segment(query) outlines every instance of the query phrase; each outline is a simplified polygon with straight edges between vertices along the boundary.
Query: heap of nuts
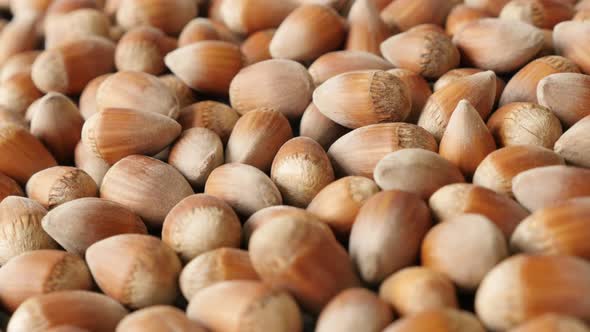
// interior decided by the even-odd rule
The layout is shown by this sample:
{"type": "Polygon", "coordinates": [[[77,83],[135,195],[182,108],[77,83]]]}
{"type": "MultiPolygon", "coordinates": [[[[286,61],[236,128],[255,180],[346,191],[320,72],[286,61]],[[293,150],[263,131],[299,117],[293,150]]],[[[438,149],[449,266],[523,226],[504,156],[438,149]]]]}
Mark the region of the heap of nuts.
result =
{"type": "Polygon", "coordinates": [[[0,0],[0,35],[0,309],[7,332],[312,332],[590,332],[590,311],[590,0],[0,0]]]}

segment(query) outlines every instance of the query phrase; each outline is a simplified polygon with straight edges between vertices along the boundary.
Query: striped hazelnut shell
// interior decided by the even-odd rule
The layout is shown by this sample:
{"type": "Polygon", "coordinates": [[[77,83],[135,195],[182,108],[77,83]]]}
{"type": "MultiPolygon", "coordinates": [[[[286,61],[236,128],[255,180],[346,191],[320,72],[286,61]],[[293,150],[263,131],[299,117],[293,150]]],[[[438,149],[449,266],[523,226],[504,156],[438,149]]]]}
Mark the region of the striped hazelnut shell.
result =
{"type": "Polygon", "coordinates": [[[329,79],[340,74],[352,71],[365,70],[388,70],[392,68],[392,64],[379,56],[366,52],[360,51],[345,50],[326,53],[321,56],[312,63],[309,68],[309,72],[316,86],[320,86],[324,82],[329,79]]]}
{"type": "Polygon", "coordinates": [[[271,167],[273,159],[280,148],[284,143],[293,137],[293,134],[289,122],[285,116],[277,111],[266,109],[258,109],[249,112],[242,116],[236,123],[227,144],[225,152],[225,161],[228,163],[242,163],[254,166],[265,172],[269,171],[271,167]]]}
{"type": "Polygon", "coordinates": [[[404,121],[411,123],[415,123],[417,122],[424,107],[428,99],[431,95],[432,91],[428,83],[421,75],[409,70],[400,68],[395,68],[387,71],[397,77],[405,83],[410,93],[412,108],[408,116],[404,121]]]}
{"type": "Polygon", "coordinates": [[[250,256],[255,269],[263,281],[269,285],[287,290],[295,297],[305,310],[318,314],[327,303],[343,289],[359,286],[359,282],[345,249],[338,243],[330,230],[319,222],[313,219],[287,219],[280,222],[267,222],[255,231],[250,240],[249,247],[250,256]],[[311,275],[309,271],[316,271],[311,275]]]}
{"type": "Polygon", "coordinates": [[[282,204],[282,198],[280,192],[277,187],[268,176],[258,169],[249,165],[238,163],[229,163],[216,168],[210,175],[205,186],[204,192],[209,195],[214,196],[226,202],[241,216],[248,217],[257,211],[270,206],[282,204]],[[249,195],[244,195],[245,190],[249,192],[249,195]]]}
{"type": "Polygon", "coordinates": [[[47,212],[40,204],[33,200],[27,198],[14,196],[9,196],[0,202],[0,263],[5,264],[8,260],[25,252],[34,250],[45,249],[56,249],[58,245],[43,229],[41,225],[41,219],[45,216],[47,212]]]}
{"type": "Polygon", "coordinates": [[[434,152],[420,148],[406,148],[388,154],[381,159],[375,167],[374,176],[375,181],[380,188],[384,190],[401,190],[414,193],[426,200],[437,190],[447,184],[465,182],[465,179],[458,167],[438,154],[434,152]]]}
{"type": "Polygon", "coordinates": [[[351,288],[341,292],[330,301],[319,316],[316,327],[316,332],[343,331],[380,331],[392,322],[394,318],[391,308],[374,293],[364,288],[351,288]],[[342,319],[345,315],[346,319],[342,319]]]}
{"type": "Polygon", "coordinates": [[[543,47],[544,39],[543,33],[538,29],[524,22],[504,20],[493,18],[484,18],[467,24],[453,36],[453,41],[460,51],[463,59],[476,67],[501,73],[509,73],[517,70],[529,62],[543,47]]]}
{"type": "Polygon", "coordinates": [[[520,173],[513,178],[512,190],[516,199],[525,207],[531,211],[535,211],[550,205],[572,198],[581,197],[590,195],[590,169],[561,165],[554,166],[549,166],[533,168],[520,173]]]}
{"type": "Polygon", "coordinates": [[[590,231],[586,218],[590,209],[590,200],[586,197],[580,197],[559,202],[537,210],[519,224],[510,240],[512,250],[516,252],[522,252],[536,254],[552,254],[576,256],[583,258],[590,258],[590,248],[585,240],[590,231]]]}
{"type": "Polygon", "coordinates": [[[302,317],[299,307],[291,295],[284,290],[278,289],[258,281],[246,280],[234,280],[217,283],[196,293],[190,301],[186,311],[188,318],[201,324],[206,327],[208,331],[218,331],[237,332],[242,330],[246,326],[256,331],[297,332],[302,331],[302,317]]]}
{"type": "Polygon", "coordinates": [[[196,127],[201,127],[209,129],[215,132],[221,139],[224,144],[227,144],[229,138],[235,125],[239,118],[239,114],[233,109],[227,105],[216,101],[203,101],[187,106],[181,110],[178,120],[184,130],[196,127]]]}
{"type": "Polygon", "coordinates": [[[51,328],[67,325],[75,326],[85,331],[114,331],[117,325],[128,312],[122,305],[105,295],[94,292],[78,290],[70,290],[34,296],[20,305],[13,315],[8,325],[7,331],[22,332],[27,331],[34,332],[47,331],[51,328]]]}
{"type": "Polygon", "coordinates": [[[66,42],[55,49],[47,50],[40,54],[33,65],[32,72],[32,78],[36,86],[42,91],[46,92],[53,91],[68,94],[77,94],[81,92],[89,81],[101,75],[108,73],[114,69],[114,61],[115,45],[111,41],[101,37],[90,36],[66,42]]]}
{"type": "Polygon", "coordinates": [[[435,309],[452,308],[458,308],[458,302],[455,287],[451,281],[443,274],[423,266],[414,266],[401,269],[384,280],[379,289],[379,295],[384,301],[392,306],[399,315],[404,316],[409,316],[421,312],[435,309]]]}
{"type": "Polygon", "coordinates": [[[489,330],[506,330],[535,317],[547,313],[565,314],[587,320],[590,315],[590,306],[586,303],[575,300],[590,293],[590,264],[583,260],[569,256],[529,255],[516,255],[505,260],[488,273],[481,284],[476,294],[475,307],[478,316],[489,330]]]}
{"type": "Polygon", "coordinates": [[[555,143],[562,134],[562,128],[559,119],[547,108],[537,104],[528,102],[513,102],[505,105],[494,112],[488,120],[487,125],[499,146],[524,145],[530,144],[552,149],[555,143]]]}
{"type": "Polygon", "coordinates": [[[223,247],[239,247],[241,242],[241,226],[239,218],[229,205],[222,200],[206,194],[198,194],[187,197],[178,203],[167,215],[162,227],[162,241],[170,246],[180,257],[183,261],[187,262],[205,252],[223,247]]]}
{"type": "Polygon", "coordinates": [[[231,105],[239,114],[244,114],[253,110],[261,108],[272,109],[281,113],[291,120],[299,119],[311,100],[314,87],[311,76],[303,66],[295,61],[282,59],[273,59],[260,62],[249,66],[240,71],[232,81],[229,90],[231,105]]]}
{"type": "Polygon", "coordinates": [[[436,191],[429,199],[429,205],[435,218],[442,222],[448,219],[455,218],[463,214],[478,214],[487,218],[495,224],[503,233],[507,239],[511,236],[514,230],[521,221],[529,215],[528,211],[516,202],[505,195],[499,194],[492,190],[471,184],[463,183],[455,183],[443,187],[436,191]]]}
{"type": "Polygon", "coordinates": [[[393,273],[402,268],[410,265],[418,258],[421,242],[431,225],[431,216],[427,205],[415,194],[395,190],[379,192],[368,199],[360,209],[351,230],[349,244],[349,251],[351,259],[363,280],[371,284],[378,284],[393,273]]]}
{"type": "Polygon", "coordinates": [[[555,49],[558,54],[568,58],[578,65],[585,74],[590,73],[590,58],[588,58],[588,33],[590,30],[587,23],[580,21],[567,21],[559,24],[553,29],[553,38],[555,49]]]}
{"type": "Polygon", "coordinates": [[[93,286],[92,278],[84,260],[80,257],[74,254],[59,250],[35,250],[27,252],[15,257],[2,266],[0,270],[0,301],[3,307],[13,312],[26,300],[37,295],[67,290],[91,290],[93,286]]]}
{"type": "Polygon", "coordinates": [[[345,127],[354,129],[373,124],[388,122],[401,122],[409,115],[412,101],[409,90],[403,81],[394,75],[384,71],[357,71],[341,74],[331,78],[314,90],[313,97],[313,102],[322,113],[333,121],[345,127]]]}
{"type": "Polygon", "coordinates": [[[447,126],[449,120],[459,101],[465,99],[476,109],[483,120],[486,120],[491,111],[495,101],[496,75],[491,71],[487,71],[478,73],[458,79],[437,91],[434,92],[427,101],[425,105],[417,124],[430,132],[439,142],[442,137],[447,126]]]}
{"type": "Polygon", "coordinates": [[[229,42],[212,40],[205,40],[188,45],[177,49],[167,54],[164,60],[168,68],[185,83],[193,89],[204,93],[224,96],[228,95],[231,81],[245,64],[245,59],[238,46],[229,42]]]}
{"type": "Polygon", "coordinates": [[[331,8],[325,6],[313,4],[305,4],[298,7],[286,17],[276,31],[270,44],[270,52],[273,58],[278,58],[289,59],[297,61],[313,61],[323,54],[336,49],[340,47],[345,38],[346,29],[344,20],[340,17],[336,11],[331,8]]]}
{"type": "MultiPolygon", "coordinates": [[[[434,92],[438,91],[447,85],[463,77],[472,75],[478,73],[483,72],[483,70],[476,68],[457,68],[449,71],[443,75],[434,83],[433,88],[434,92]]],[[[497,103],[500,99],[506,84],[502,78],[496,76],[496,93],[495,100],[497,103]]]]}
{"type": "Polygon", "coordinates": [[[27,129],[11,124],[0,124],[0,155],[3,155],[0,159],[0,172],[12,178],[21,184],[25,184],[32,175],[41,170],[57,165],[54,158],[43,145],[40,141],[27,131],[27,129]]]}
{"type": "Polygon", "coordinates": [[[110,237],[95,243],[88,248],[85,255],[87,263],[94,279],[103,292],[127,307],[137,309],[158,304],[171,304],[176,298],[178,291],[178,279],[181,269],[181,263],[175,252],[159,239],[152,236],[136,234],[123,234],[110,237]]]}
{"type": "Polygon", "coordinates": [[[111,167],[104,177],[100,190],[101,198],[114,201],[130,209],[138,215],[151,227],[160,228],[168,212],[182,199],[193,194],[193,190],[185,178],[173,167],[156,159],[144,156],[133,155],[124,158],[111,167]]]}
{"type": "Polygon", "coordinates": [[[96,184],[92,178],[84,171],[75,167],[63,166],[55,166],[35,173],[28,181],[26,187],[28,197],[37,201],[47,209],[51,209],[64,203],[85,197],[96,197],[98,194],[98,189],[96,184]]]}
{"type": "Polygon", "coordinates": [[[176,119],[179,111],[178,98],[171,92],[163,82],[156,77],[146,73],[129,71],[120,71],[108,77],[101,83],[96,92],[96,105],[99,111],[108,108],[123,108],[141,111],[157,113],[176,119]]]}
{"type": "Polygon", "coordinates": [[[189,301],[197,293],[201,290],[219,282],[234,280],[259,280],[258,276],[253,267],[247,251],[234,248],[220,248],[208,251],[196,257],[186,264],[181,273],[179,280],[180,284],[180,288],[184,297],[189,301]]]}
{"type": "Polygon", "coordinates": [[[459,52],[449,37],[442,33],[431,31],[419,31],[411,30],[393,36],[383,42],[380,48],[382,55],[396,67],[407,69],[415,72],[427,78],[438,78],[451,69],[455,68],[459,65],[460,57],[459,52]]]}
{"type": "Polygon", "coordinates": [[[473,184],[482,186],[513,198],[513,190],[512,186],[513,178],[523,171],[540,167],[552,165],[563,165],[565,160],[551,150],[535,145],[517,145],[515,146],[508,146],[497,150],[489,154],[480,164],[476,170],[473,177],[473,184]]]}
{"type": "Polygon", "coordinates": [[[67,251],[83,257],[88,247],[101,240],[115,235],[131,233],[138,234],[147,234],[147,229],[140,217],[120,204],[107,200],[93,197],[77,199],[63,204],[51,210],[42,220],[43,229],[67,251]]]}
{"type": "Polygon", "coordinates": [[[67,97],[58,93],[49,93],[37,101],[33,107],[35,108],[31,121],[30,128],[31,133],[47,146],[52,155],[57,159],[60,164],[70,164],[74,159],[74,150],[81,137],[81,132],[84,121],[76,105],[67,97]]]}
{"type": "Polygon", "coordinates": [[[165,148],[181,134],[181,127],[176,121],[158,113],[120,108],[107,108],[89,118],[82,129],[82,142],[93,151],[95,155],[112,165],[127,156],[137,154],[154,155],[165,148]]]}
{"type": "Polygon", "coordinates": [[[421,148],[433,151],[438,151],[438,146],[433,136],[423,129],[415,125],[404,123],[386,123],[366,126],[354,130],[338,139],[330,147],[328,151],[328,155],[336,172],[340,174],[365,176],[372,179],[375,167],[380,160],[386,155],[391,152],[407,148],[421,148]]]}
{"type": "Polygon", "coordinates": [[[579,68],[573,61],[561,56],[552,55],[540,58],[533,61],[528,64],[516,73],[507,84],[498,105],[502,106],[514,102],[523,102],[538,103],[537,94],[537,86],[542,79],[552,74],[568,72],[573,73],[579,73],[579,68]]]}
{"type": "Polygon", "coordinates": [[[330,226],[338,236],[346,238],[350,232],[358,214],[361,208],[370,197],[379,192],[379,189],[376,183],[370,179],[359,176],[348,176],[335,181],[323,188],[313,199],[307,207],[307,211],[315,215],[323,222],[330,226]]]}

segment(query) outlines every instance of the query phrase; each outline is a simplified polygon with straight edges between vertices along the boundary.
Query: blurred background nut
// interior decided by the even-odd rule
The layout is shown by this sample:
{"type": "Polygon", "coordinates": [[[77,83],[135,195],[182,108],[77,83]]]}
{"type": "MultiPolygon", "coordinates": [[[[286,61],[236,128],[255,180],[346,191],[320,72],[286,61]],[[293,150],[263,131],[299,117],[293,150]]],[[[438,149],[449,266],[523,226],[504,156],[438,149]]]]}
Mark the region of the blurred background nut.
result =
{"type": "Polygon", "coordinates": [[[189,319],[184,312],[177,308],[170,306],[159,305],[139,310],[126,316],[117,326],[116,331],[123,332],[171,332],[175,331],[180,332],[206,332],[206,329],[196,322],[189,319]]]}
{"type": "Polygon", "coordinates": [[[379,289],[379,296],[394,308],[397,313],[401,316],[407,316],[434,309],[451,308],[458,308],[458,302],[455,287],[450,279],[443,274],[435,271],[429,268],[420,266],[421,267],[409,267],[401,269],[384,280],[379,289]]]}
{"type": "Polygon", "coordinates": [[[189,318],[203,325],[209,330],[235,332],[244,331],[244,325],[257,331],[296,332],[302,332],[302,317],[296,302],[289,293],[258,281],[233,280],[218,283],[197,292],[190,301],[186,311],[189,318]]]}
{"type": "Polygon", "coordinates": [[[115,53],[115,63],[119,71],[140,71],[155,75],[162,73],[165,69],[164,59],[165,55],[177,48],[177,41],[173,38],[168,37],[158,29],[144,26],[132,29],[124,34],[118,43],[115,53]]]}
{"type": "Polygon", "coordinates": [[[40,331],[64,325],[69,325],[92,331],[114,331],[117,325],[128,312],[123,306],[107,296],[94,292],[75,290],[57,292],[35,296],[24,302],[14,313],[7,328],[9,332],[40,331]]]}
{"type": "Polygon", "coordinates": [[[197,292],[214,284],[219,282],[233,280],[259,280],[258,276],[252,265],[248,252],[243,250],[232,248],[220,248],[208,251],[196,257],[186,264],[181,273],[179,281],[182,293],[188,302],[197,292]]]}
{"type": "Polygon", "coordinates": [[[375,294],[368,290],[361,288],[352,288],[343,291],[333,298],[323,310],[318,319],[316,331],[321,332],[336,331],[348,331],[352,332],[361,330],[369,332],[379,332],[393,321],[393,314],[390,307],[375,294]]]}

